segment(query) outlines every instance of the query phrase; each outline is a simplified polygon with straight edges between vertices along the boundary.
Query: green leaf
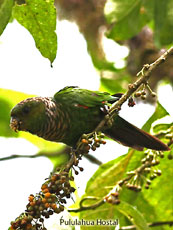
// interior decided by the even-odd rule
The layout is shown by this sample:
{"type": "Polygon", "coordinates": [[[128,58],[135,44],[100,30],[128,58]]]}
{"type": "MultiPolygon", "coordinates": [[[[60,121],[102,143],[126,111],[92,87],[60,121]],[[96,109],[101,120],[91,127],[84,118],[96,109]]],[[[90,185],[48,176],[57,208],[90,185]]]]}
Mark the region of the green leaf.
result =
{"type": "Polygon", "coordinates": [[[2,89],[0,87],[0,136],[11,137],[16,137],[18,136],[18,132],[17,134],[13,131],[11,130],[9,124],[10,126],[10,112],[13,106],[19,102],[20,101],[26,98],[26,97],[30,95],[28,95],[10,90],[2,89]]]}
{"type": "Polygon", "coordinates": [[[107,35],[110,38],[117,40],[117,41],[122,40],[128,39],[139,33],[143,26],[152,19],[153,15],[154,5],[154,1],[136,0],[130,0],[132,1],[126,0],[123,1],[119,0],[108,0],[105,6],[105,15],[107,19],[107,21],[113,25],[107,35]]]}
{"type": "Polygon", "coordinates": [[[14,3],[13,0],[0,0],[0,35],[2,34],[4,30],[10,19],[12,12],[12,8],[14,3]]]}
{"type": "Polygon", "coordinates": [[[155,112],[153,114],[145,124],[142,128],[144,130],[148,132],[149,132],[150,129],[153,122],[166,116],[166,115],[170,115],[169,114],[162,105],[158,102],[157,105],[155,112]]]}
{"type": "Polygon", "coordinates": [[[107,77],[102,77],[101,80],[101,85],[100,90],[103,91],[107,91],[112,94],[118,93],[118,92],[122,93],[126,93],[124,92],[126,91],[124,86],[128,84],[130,81],[130,77],[125,74],[123,74],[122,76],[121,71],[117,71],[117,73],[114,72],[114,75],[109,77],[109,72],[107,75],[108,77],[106,78],[107,77]]]}
{"type": "MultiPolygon", "coordinates": [[[[100,166],[99,168],[89,181],[88,181],[86,189],[86,192],[84,196],[89,196],[104,197],[111,190],[113,185],[123,177],[125,170],[130,160],[133,155],[134,151],[132,151],[127,155],[121,156],[114,160],[100,166]]],[[[119,219],[120,215],[118,210],[116,210],[116,206],[108,204],[103,204],[105,205],[100,206],[95,210],[91,210],[87,212],[81,212],[80,214],[80,218],[87,220],[102,219],[119,219]]],[[[106,227],[101,227],[104,229],[112,229],[112,227],[104,226],[106,227]]],[[[95,230],[100,229],[100,226],[95,226],[95,230]]],[[[88,229],[84,226],[82,226],[82,229],[88,229]]],[[[87,204],[85,201],[86,205],[90,204],[90,202],[87,204]]]]}
{"type": "MultiPolygon", "coordinates": [[[[105,196],[114,184],[123,177],[129,163],[135,152],[134,150],[131,150],[128,155],[121,156],[114,160],[102,165],[99,168],[87,184],[85,196],[94,196],[101,197],[105,196]]],[[[139,229],[147,230],[148,228],[145,220],[140,212],[135,208],[131,205],[127,203],[122,201],[119,205],[115,205],[105,204],[99,207],[95,210],[91,210],[87,212],[81,212],[80,217],[86,220],[97,219],[118,219],[121,225],[123,225],[128,221],[124,219],[124,215],[126,217],[139,229]]],[[[106,226],[102,229],[112,229],[114,227],[106,226]]],[[[95,226],[95,229],[100,229],[100,226],[95,226]]],[[[88,228],[82,225],[82,229],[86,229],[88,228]]]]}
{"type": "Polygon", "coordinates": [[[120,204],[116,206],[117,210],[118,210],[124,215],[135,225],[138,230],[149,230],[149,226],[148,228],[147,223],[143,216],[135,207],[131,205],[126,202],[121,201],[121,203],[120,204]]]}
{"type": "Polygon", "coordinates": [[[163,0],[165,1],[160,0],[156,0],[155,3],[154,22],[155,26],[154,30],[155,29],[154,37],[155,41],[158,46],[168,45],[171,43],[173,43],[173,35],[172,37],[173,31],[173,1],[171,0],[163,0]]]}
{"type": "Polygon", "coordinates": [[[43,56],[49,59],[51,63],[53,62],[56,56],[57,46],[57,37],[55,32],[56,26],[56,11],[53,0],[26,0],[26,3],[21,5],[17,5],[17,4],[14,6],[13,15],[21,25],[23,25],[32,35],[35,41],[37,47],[43,56]]]}
{"type": "Polygon", "coordinates": [[[156,133],[160,132],[161,131],[167,131],[172,125],[173,127],[173,123],[160,123],[162,124],[158,124],[153,127],[153,132],[156,133]]]}
{"type": "Polygon", "coordinates": [[[172,195],[173,183],[172,176],[173,178],[173,173],[172,160],[168,160],[166,153],[164,159],[161,159],[158,168],[162,171],[162,175],[154,180],[151,185],[151,189],[144,191],[143,192],[144,199],[148,201],[150,206],[154,207],[157,218],[157,220],[163,221],[168,220],[172,220],[172,213],[173,209],[172,204],[172,195]]]}
{"type": "MultiPolygon", "coordinates": [[[[161,176],[154,179],[151,184],[149,189],[142,188],[142,191],[137,193],[133,191],[131,191],[127,189],[123,189],[123,190],[120,196],[120,199],[134,206],[141,212],[148,223],[152,222],[163,221],[171,221],[172,219],[172,194],[173,182],[171,179],[173,175],[172,161],[168,159],[167,155],[166,153],[164,159],[160,159],[160,164],[155,169],[159,168],[162,172],[161,176]]],[[[132,170],[139,166],[141,164],[137,156],[137,153],[135,153],[128,166],[127,170],[131,169],[132,170]],[[134,162],[138,162],[138,164],[136,163],[134,162]],[[133,167],[130,166],[132,165],[133,167]]],[[[160,226],[155,230],[169,229],[171,229],[167,226],[160,226]]]]}
{"type": "Polygon", "coordinates": [[[10,123],[9,110],[10,112],[11,105],[8,100],[5,99],[0,97],[0,136],[10,137],[17,136],[16,133],[11,130],[9,125],[10,123]]]}
{"type": "Polygon", "coordinates": [[[129,39],[139,33],[144,26],[150,23],[150,25],[154,25],[154,39],[157,46],[160,47],[164,45],[169,45],[173,43],[173,36],[172,38],[173,30],[173,0],[153,0],[149,1],[141,0],[123,0],[125,1],[117,0],[108,0],[105,6],[105,15],[108,22],[111,26],[107,34],[108,37],[113,39],[117,41],[129,39]]]}
{"type": "MultiPolygon", "coordinates": [[[[10,107],[11,110],[13,106],[14,106],[19,102],[22,100],[26,99],[28,97],[33,97],[36,95],[27,94],[20,92],[12,90],[11,90],[0,88],[0,98],[2,98],[4,100],[9,101],[7,102],[11,104],[10,105],[11,109],[10,107]]],[[[9,114],[10,116],[10,113],[9,114]]]]}
{"type": "Polygon", "coordinates": [[[94,196],[94,195],[102,197],[102,196],[106,195],[109,190],[107,187],[107,186],[111,186],[115,184],[117,181],[121,179],[124,174],[125,171],[124,171],[128,164],[130,160],[133,155],[134,151],[133,150],[127,155],[118,157],[118,158],[105,164],[101,165],[94,175],[91,178],[88,182],[87,185],[86,189],[86,193],[87,197],[89,195],[94,196]],[[102,189],[99,188],[102,187],[102,189]]]}

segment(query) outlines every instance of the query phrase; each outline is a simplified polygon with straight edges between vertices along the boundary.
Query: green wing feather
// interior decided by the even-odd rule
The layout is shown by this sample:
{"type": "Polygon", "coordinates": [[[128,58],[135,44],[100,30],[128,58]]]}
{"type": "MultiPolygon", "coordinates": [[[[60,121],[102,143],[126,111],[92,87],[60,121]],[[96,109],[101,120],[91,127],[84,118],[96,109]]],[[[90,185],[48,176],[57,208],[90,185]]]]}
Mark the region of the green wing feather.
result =
{"type": "Polygon", "coordinates": [[[83,89],[76,87],[72,86],[70,87],[66,87],[61,90],[54,95],[54,98],[56,102],[58,102],[62,103],[62,101],[65,102],[67,101],[68,105],[71,101],[71,104],[76,104],[83,105],[88,107],[103,106],[103,102],[113,102],[119,99],[118,97],[113,96],[106,92],[94,91],[83,89]]]}

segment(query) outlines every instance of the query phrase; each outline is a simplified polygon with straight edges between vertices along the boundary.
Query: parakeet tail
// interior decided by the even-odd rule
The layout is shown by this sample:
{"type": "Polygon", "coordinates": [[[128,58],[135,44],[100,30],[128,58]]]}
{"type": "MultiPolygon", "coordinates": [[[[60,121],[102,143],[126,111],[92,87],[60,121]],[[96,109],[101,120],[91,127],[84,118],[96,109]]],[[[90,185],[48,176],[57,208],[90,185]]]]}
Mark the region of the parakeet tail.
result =
{"type": "Polygon", "coordinates": [[[114,120],[114,122],[111,128],[104,131],[105,135],[126,146],[131,147],[138,150],[142,151],[144,147],[155,150],[166,151],[170,150],[168,146],[162,142],[157,138],[140,129],[133,125],[128,122],[119,116],[116,116],[114,120]]]}

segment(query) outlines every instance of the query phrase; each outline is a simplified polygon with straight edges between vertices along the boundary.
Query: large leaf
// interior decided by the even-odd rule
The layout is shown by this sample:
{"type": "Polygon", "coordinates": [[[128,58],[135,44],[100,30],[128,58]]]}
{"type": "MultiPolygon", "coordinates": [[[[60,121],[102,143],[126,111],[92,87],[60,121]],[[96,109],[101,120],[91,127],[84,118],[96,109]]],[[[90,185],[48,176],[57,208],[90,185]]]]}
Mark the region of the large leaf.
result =
{"type": "Polygon", "coordinates": [[[154,36],[157,46],[170,45],[173,41],[172,33],[173,33],[173,0],[153,0],[149,1],[143,0],[108,0],[105,6],[105,15],[108,22],[112,25],[109,30],[107,34],[108,37],[113,39],[117,41],[121,40],[125,40],[131,38],[139,33],[142,28],[146,25],[150,23],[150,27],[153,24],[154,36]]]}
{"type": "Polygon", "coordinates": [[[3,97],[2,99],[0,94],[0,136],[11,137],[16,136],[16,133],[11,130],[9,125],[10,121],[9,112],[11,108],[11,106],[8,100],[5,100],[3,97]]]}
{"type": "Polygon", "coordinates": [[[10,19],[12,11],[13,4],[13,0],[0,0],[0,35],[2,34],[4,30],[10,19]]]}
{"type": "Polygon", "coordinates": [[[172,160],[169,160],[165,155],[165,158],[161,160],[159,165],[158,167],[162,172],[162,176],[159,178],[157,178],[152,182],[151,189],[147,190],[147,192],[143,191],[143,195],[145,199],[149,202],[149,204],[155,208],[156,215],[158,220],[163,221],[168,220],[172,220],[173,206],[172,200],[173,196],[172,192],[173,190],[173,179],[172,181],[173,173],[172,160]],[[160,203],[159,204],[159,205],[156,204],[160,203]]]}
{"type": "Polygon", "coordinates": [[[119,204],[121,205],[117,205],[117,210],[118,210],[124,215],[135,225],[138,230],[149,230],[149,228],[148,228],[146,220],[145,220],[143,215],[136,209],[137,208],[123,201],[119,204]]]}
{"type": "Polygon", "coordinates": [[[173,35],[172,37],[173,31],[173,1],[171,0],[163,0],[165,1],[159,0],[161,1],[156,0],[155,3],[155,11],[154,16],[155,32],[154,36],[156,43],[158,46],[165,45],[172,43],[173,43],[173,35]]]}
{"type": "MultiPolygon", "coordinates": [[[[128,155],[122,156],[101,166],[100,167],[87,184],[86,193],[85,195],[90,196],[102,197],[107,194],[111,186],[113,186],[116,182],[122,178],[126,170],[129,163],[134,155],[135,151],[131,150],[128,155]]],[[[119,218],[120,225],[125,225],[125,223],[128,223],[127,219],[124,219],[124,216],[128,218],[138,229],[143,229],[147,230],[148,228],[145,220],[140,212],[135,208],[131,205],[125,202],[121,202],[120,205],[115,205],[105,204],[92,211],[85,212],[81,212],[80,218],[87,220],[96,219],[110,220],[119,218]]],[[[106,226],[102,229],[114,229],[110,226],[106,226]]],[[[99,229],[100,226],[95,226],[95,229],[99,229]]],[[[87,227],[83,226],[82,229],[87,229],[87,227]]]]}
{"type": "Polygon", "coordinates": [[[116,73],[114,72],[113,76],[110,76],[109,78],[109,72],[107,75],[108,77],[102,77],[101,80],[101,85],[100,90],[103,91],[107,91],[111,93],[111,94],[120,93],[125,93],[125,91],[126,91],[124,86],[126,86],[130,81],[130,79],[128,75],[126,74],[121,74],[121,71],[119,71],[116,73]]]}
{"type": "MultiPolygon", "coordinates": [[[[109,192],[110,188],[110,186],[112,186],[123,177],[124,173],[124,171],[126,168],[130,160],[133,155],[134,151],[131,151],[128,155],[124,156],[122,156],[114,160],[100,166],[100,167],[89,181],[87,185],[86,190],[85,196],[93,196],[100,197],[100,198],[104,196],[109,192]]],[[[81,212],[80,217],[81,218],[86,220],[103,219],[117,219],[117,217],[121,223],[120,216],[120,214],[118,210],[117,211],[116,206],[111,205],[107,204],[105,204],[95,209],[97,210],[91,210],[87,212],[81,212]]],[[[103,229],[113,229],[113,227],[104,226],[103,229]]],[[[100,226],[95,226],[95,229],[99,229],[100,226]]],[[[84,226],[82,226],[82,229],[88,229],[84,226]]]]}
{"type": "Polygon", "coordinates": [[[109,191],[107,187],[110,186],[111,186],[119,180],[123,176],[124,172],[124,168],[126,168],[130,160],[133,155],[133,151],[131,151],[128,155],[124,156],[121,156],[116,159],[109,162],[100,166],[98,170],[96,172],[87,183],[86,192],[87,194],[101,196],[99,197],[106,195],[108,191],[109,191]],[[102,187],[102,189],[99,188],[102,187]]]}
{"type": "Polygon", "coordinates": [[[56,56],[57,46],[57,37],[55,32],[56,26],[56,11],[54,5],[54,1],[52,0],[26,0],[25,4],[19,5],[16,4],[14,7],[13,15],[21,25],[23,25],[32,35],[35,41],[37,47],[43,56],[49,59],[51,63],[53,62],[56,56]]]}
{"type": "Polygon", "coordinates": [[[173,127],[173,122],[169,123],[163,123],[155,125],[153,128],[154,133],[156,133],[156,134],[160,132],[161,131],[166,131],[172,127],[173,127]]]}
{"type": "Polygon", "coordinates": [[[155,112],[153,114],[145,124],[142,128],[144,130],[148,132],[149,132],[150,129],[153,122],[159,119],[162,119],[160,118],[167,116],[165,115],[169,115],[169,114],[162,105],[158,102],[157,105],[155,112]]]}
{"type": "Polygon", "coordinates": [[[0,88],[0,124],[0,136],[4,136],[8,137],[13,136],[17,137],[18,135],[18,133],[16,133],[10,129],[10,112],[13,106],[19,102],[20,101],[30,96],[32,96],[26,94],[17,92],[10,90],[2,89],[0,88]]]}
{"type": "Polygon", "coordinates": [[[113,24],[110,31],[109,32],[107,37],[112,38],[118,41],[121,40],[128,39],[137,34],[141,29],[144,25],[152,19],[154,6],[154,1],[136,0],[123,0],[125,1],[117,0],[108,0],[105,7],[105,14],[107,19],[109,23],[113,24]]]}
{"type": "MultiPolygon", "coordinates": [[[[140,211],[143,215],[149,224],[150,222],[165,221],[171,221],[172,219],[172,214],[173,210],[172,203],[172,196],[173,182],[171,178],[172,178],[173,174],[172,161],[168,159],[167,154],[164,155],[166,155],[162,160],[161,158],[160,163],[155,169],[159,168],[162,172],[162,175],[158,178],[155,179],[152,183],[149,190],[148,188],[147,191],[144,187],[141,192],[136,193],[136,192],[128,190],[129,189],[123,189],[122,193],[121,194],[120,199],[136,207],[138,211],[140,211]]],[[[130,162],[127,169],[129,172],[129,169],[134,169],[140,165],[140,162],[137,157],[134,157],[138,154],[134,154],[133,157],[130,162]],[[131,167],[131,165],[133,166],[136,164],[135,161],[138,161],[138,165],[135,167],[131,167]]],[[[166,229],[170,229],[169,226],[159,226],[155,229],[159,230],[166,229]]]]}

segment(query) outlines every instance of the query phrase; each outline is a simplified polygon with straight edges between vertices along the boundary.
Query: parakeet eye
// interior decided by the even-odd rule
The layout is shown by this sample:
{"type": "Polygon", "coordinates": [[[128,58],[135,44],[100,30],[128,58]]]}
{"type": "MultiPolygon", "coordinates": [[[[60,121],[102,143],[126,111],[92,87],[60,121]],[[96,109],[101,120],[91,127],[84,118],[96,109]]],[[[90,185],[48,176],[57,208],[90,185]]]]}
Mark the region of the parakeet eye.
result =
{"type": "Polygon", "coordinates": [[[23,109],[24,114],[28,114],[30,112],[30,108],[27,106],[26,105],[23,109]]]}

